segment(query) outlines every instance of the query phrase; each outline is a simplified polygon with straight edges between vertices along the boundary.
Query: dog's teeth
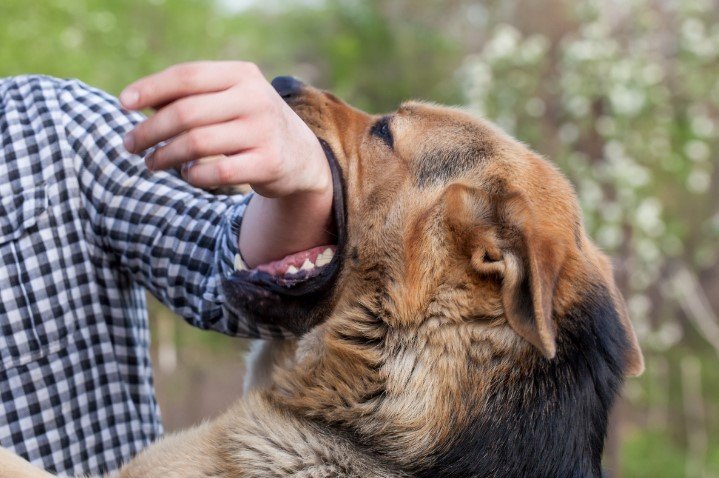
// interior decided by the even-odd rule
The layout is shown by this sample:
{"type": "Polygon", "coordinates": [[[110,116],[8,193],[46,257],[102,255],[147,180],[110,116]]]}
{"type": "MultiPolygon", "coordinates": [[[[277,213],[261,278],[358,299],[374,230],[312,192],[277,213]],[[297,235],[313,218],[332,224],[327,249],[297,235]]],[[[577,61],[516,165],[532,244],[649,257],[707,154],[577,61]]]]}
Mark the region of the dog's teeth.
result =
{"type": "Polygon", "coordinates": [[[302,265],[300,269],[301,270],[310,270],[314,269],[315,265],[307,258],[302,265]]]}
{"type": "Polygon", "coordinates": [[[234,269],[238,271],[243,271],[247,270],[247,267],[241,257],[240,254],[236,254],[234,258],[234,269]]]}
{"type": "Polygon", "coordinates": [[[290,265],[292,266],[289,266],[286,272],[288,274],[295,274],[299,271],[298,270],[294,265],[290,265]]]}
{"type": "Polygon", "coordinates": [[[330,263],[334,255],[334,251],[330,248],[328,248],[317,256],[316,263],[316,267],[321,267],[326,265],[330,263]]]}

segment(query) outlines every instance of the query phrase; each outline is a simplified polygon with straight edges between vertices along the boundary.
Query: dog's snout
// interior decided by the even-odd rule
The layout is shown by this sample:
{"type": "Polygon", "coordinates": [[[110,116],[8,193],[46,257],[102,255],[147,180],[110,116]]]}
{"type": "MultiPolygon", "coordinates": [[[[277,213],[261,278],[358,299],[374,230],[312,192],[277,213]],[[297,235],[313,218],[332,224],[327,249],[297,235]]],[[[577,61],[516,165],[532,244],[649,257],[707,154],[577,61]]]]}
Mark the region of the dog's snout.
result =
{"type": "Polygon", "coordinates": [[[271,82],[271,84],[281,97],[288,98],[298,94],[304,86],[304,83],[300,80],[291,76],[277,76],[271,82]]]}

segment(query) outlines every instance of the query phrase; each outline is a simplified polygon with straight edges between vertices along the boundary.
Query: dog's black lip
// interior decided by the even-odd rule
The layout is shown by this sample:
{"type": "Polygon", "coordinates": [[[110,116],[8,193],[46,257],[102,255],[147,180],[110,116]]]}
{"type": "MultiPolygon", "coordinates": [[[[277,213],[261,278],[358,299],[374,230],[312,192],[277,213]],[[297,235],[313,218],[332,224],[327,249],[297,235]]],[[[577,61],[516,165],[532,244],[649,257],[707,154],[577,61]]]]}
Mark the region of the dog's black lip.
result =
{"type": "MultiPolygon", "coordinates": [[[[335,254],[330,263],[323,267],[319,274],[312,278],[304,280],[282,281],[282,279],[266,272],[254,269],[241,271],[237,270],[224,280],[226,288],[232,289],[233,283],[241,283],[246,286],[253,285],[258,287],[257,292],[262,295],[273,294],[290,297],[325,293],[334,285],[343,265],[347,240],[345,187],[341,167],[328,143],[324,139],[318,138],[329,164],[333,182],[333,212],[337,233],[337,241],[335,254]]],[[[231,296],[226,299],[231,300],[231,296]]]]}

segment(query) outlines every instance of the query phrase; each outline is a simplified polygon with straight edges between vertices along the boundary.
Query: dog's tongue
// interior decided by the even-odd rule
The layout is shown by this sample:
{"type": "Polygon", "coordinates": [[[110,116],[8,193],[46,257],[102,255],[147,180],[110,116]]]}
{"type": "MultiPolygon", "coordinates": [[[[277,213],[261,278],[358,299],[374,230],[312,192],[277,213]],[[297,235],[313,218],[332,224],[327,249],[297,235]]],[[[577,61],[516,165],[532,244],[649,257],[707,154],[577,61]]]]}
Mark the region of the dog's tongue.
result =
{"type": "Polygon", "coordinates": [[[302,270],[309,271],[329,264],[333,257],[337,246],[329,245],[317,247],[289,255],[280,260],[257,266],[257,270],[263,271],[274,276],[282,276],[295,274],[302,270]]]}

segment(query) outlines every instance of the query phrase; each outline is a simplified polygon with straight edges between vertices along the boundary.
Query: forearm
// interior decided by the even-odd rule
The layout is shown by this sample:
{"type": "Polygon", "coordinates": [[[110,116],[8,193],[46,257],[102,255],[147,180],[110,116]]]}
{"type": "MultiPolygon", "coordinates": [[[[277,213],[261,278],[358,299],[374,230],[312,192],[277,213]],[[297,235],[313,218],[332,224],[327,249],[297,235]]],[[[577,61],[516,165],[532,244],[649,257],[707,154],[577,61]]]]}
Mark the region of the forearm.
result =
{"type": "Polygon", "coordinates": [[[291,254],[318,246],[336,243],[332,214],[328,214],[332,206],[332,191],[331,186],[319,192],[299,194],[277,198],[267,198],[257,194],[251,199],[245,212],[239,239],[240,252],[246,264],[251,267],[277,260],[291,254]]]}

